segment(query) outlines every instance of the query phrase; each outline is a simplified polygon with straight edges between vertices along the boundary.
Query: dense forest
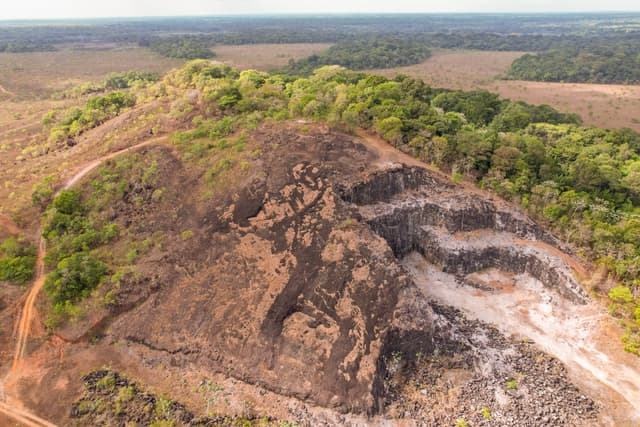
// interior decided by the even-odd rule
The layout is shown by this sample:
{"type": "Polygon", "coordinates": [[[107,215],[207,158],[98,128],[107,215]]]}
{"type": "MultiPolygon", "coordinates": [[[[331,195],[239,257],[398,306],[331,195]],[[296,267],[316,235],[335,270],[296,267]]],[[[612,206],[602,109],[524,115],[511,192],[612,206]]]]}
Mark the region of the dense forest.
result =
{"type": "Polygon", "coordinates": [[[413,64],[422,62],[430,56],[431,52],[427,46],[419,41],[405,39],[398,37],[373,37],[364,39],[340,42],[319,54],[290,64],[288,70],[293,73],[307,75],[312,73],[317,68],[324,65],[340,65],[353,70],[380,68],[389,68],[413,64]]]}
{"type": "Polygon", "coordinates": [[[221,17],[102,19],[85,21],[0,22],[0,46],[11,45],[13,49],[48,50],[53,46],[92,43],[148,43],[159,38],[175,38],[177,34],[214,44],[297,43],[362,40],[375,35],[402,35],[403,39],[418,39],[432,47],[471,48],[475,49],[541,51],[563,42],[575,45],[575,40],[588,40],[592,37],[623,37],[630,32],[640,31],[640,14],[613,13],[609,14],[559,14],[555,15],[475,14],[356,15],[269,17],[221,17]]]}
{"type": "Polygon", "coordinates": [[[506,78],[514,79],[555,82],[613,83],[634,84],[640,83],[640,34],[634,33],[626,37],[609,38],[594,40],[583,46],[577,43],[573,46],[567,46],[536,54],[528,54],[514,61],[506,78]]]}
{"type": "Polygon", "coordinates": [[[211,44],[206,39],[190,36],[185,36],[181,37],[159,38],[149,41],[145,40],[140,42],[140,46],[147,46],[153,51],[167,57],[179,59],[184,59],[188,60],[213,58],[215,54],[210,48],[211,44]]]}

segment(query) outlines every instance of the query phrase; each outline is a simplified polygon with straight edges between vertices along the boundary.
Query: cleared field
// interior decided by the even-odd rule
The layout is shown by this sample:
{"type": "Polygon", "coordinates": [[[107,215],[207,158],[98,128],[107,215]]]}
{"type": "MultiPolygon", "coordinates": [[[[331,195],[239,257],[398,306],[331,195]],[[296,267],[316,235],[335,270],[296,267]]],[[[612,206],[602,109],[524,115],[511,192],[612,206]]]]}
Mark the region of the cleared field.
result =
{"type": "Polygon", "coordinates": [[[513,60],[524,54],[520,52],[450,51],[438,49],[427,61],[416,65],[384,70],[369,70],[375,73],[387,76],[393,76],[402,73],[419,78],[433,86],[454,89],[485,89],[498,93],[504,98],[523,101],[533,104],[548,104],[562,111],[579,113],[582,117],[585,124],[608,128],[619,128],[628,127],[640,131],[640,86],[588,84],[533,82],[525,81],[507,81],[499,80],[499,76],[507,71],[513,60]]]}
{"type": "Polygon", "coordinates": [[[84,82],[99,80],[111,72],[116,72],[136,70],[163,72],[180,65],[182,61],[165,58],[146,49],[134,47],[121,47],[116,49],[104,50],[63,50],[52,52],[22,53],[0,53],[0,97],[12,96],[23,99],[45,98],[53,92],[84,82]]]}
{"type": "Polygon", "coordinates": [[[388,77],[392,77],[399,73],[405,74],[419,78],[434,87],[464,90],[474,89],[495,81],[499,75],[507,71],[514,60],[522,56],[525,52],[500,52],[478,51],[446,50],[433,50],[432,56],[422,63],[410,66],[387,69],[369,70],[368,72],[384,75],[388,77]]]}
{"type": "Polygon", "coordinates": [[[322,52],[331,46],[331,44],[321,43],[311,43],[307,44],[263,44],[231,46],[227,45],[219,45],[212,47],[217,56],[215,59],[241,69],[255,69],[263,71],[267,71],[287,65],[290,59],[296,60],[303,58],[322,52]]]}
{"type": "Polygon", "coordinates": [[[628,127],[640,132],[640,85],[613,85],[591,84],[557,83],[518,81],[497,81],[485,88],[497,92],[503,97],[535,104],[548,104],[562,111],[568,111],[578,113],[583,119],[585,124],[614,129],[628,127]]]}

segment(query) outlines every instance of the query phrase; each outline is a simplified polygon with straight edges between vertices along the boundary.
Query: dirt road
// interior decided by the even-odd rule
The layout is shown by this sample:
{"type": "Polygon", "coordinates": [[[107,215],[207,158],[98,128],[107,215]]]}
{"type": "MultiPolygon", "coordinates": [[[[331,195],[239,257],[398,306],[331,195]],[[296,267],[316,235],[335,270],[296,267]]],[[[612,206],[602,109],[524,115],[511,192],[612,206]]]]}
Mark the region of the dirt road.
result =
{"type": "Polygon", "coordinates": [[[36,266],[35,281],[28,293],[18,326],[18,340],[16,345],[16,349],[14,353],[14,358],[11,370],[15,371],[18,367],[24,355],[26,344],[33,318],[33,310],[36,299],[43,286],[45,281],[44,264],[44,258],[46,254],[46,241],[40,236],[36,266]]]}
{"type": "MultiPolygon", "coordinates": [[[[13,362],[9,376],[19,373],[19,369],[22,365],[27,343],[34,318],[34,307],[38,296],[44,285],[45,280],[44,261],[46,254],[46,241],[40,236],[39,240],[37,261],[34,282],[27,295],[17,328],[17,339],[13,362]]],[[[68,180],[56,194],[62,190],[69,189],[77,183],[90,172],[105,161],[128,152],[150,145],[166,142],[167,137],[161,137],[148,140],[139,144],[105,155],[85,165],[68,180]]],[[[30,427],[55,426],[49,422],[7,403],[0,402],[0,412],[30,427]]],[[[0,398],[6,398],[1,393],[0,398]]]]}

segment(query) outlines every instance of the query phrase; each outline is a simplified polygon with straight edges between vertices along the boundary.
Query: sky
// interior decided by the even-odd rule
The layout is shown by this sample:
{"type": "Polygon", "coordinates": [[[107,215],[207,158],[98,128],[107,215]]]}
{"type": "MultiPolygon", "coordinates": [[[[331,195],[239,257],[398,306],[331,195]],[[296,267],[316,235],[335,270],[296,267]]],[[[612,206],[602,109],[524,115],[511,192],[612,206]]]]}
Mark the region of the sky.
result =
{"type": "Polygon", "coordinates": [[[202,15],[307,13],[399,13],[482,12],[578,12],[601,11],[640,11],[640,1],[636,0],[527,0],[365,0],[323,0],[319,1],[289,0],[16,0],[3,0],[0,9],[0,20],[23,19],[46,19],[100,17],[167,16],[202,15]]]}

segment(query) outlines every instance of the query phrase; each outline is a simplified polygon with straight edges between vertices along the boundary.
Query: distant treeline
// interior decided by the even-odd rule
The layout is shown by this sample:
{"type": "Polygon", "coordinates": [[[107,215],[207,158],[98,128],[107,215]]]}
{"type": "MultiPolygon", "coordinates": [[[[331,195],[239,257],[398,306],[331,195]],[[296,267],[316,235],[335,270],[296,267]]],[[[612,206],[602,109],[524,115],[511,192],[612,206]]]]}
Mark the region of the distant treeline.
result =
{"type": "Polygon", "coordinates": [[[431,48],[537,52],[523,57],[515,62],[506,78],[545,81],[616,83],[640,83],[640,14],[620,14],[496,15],[480,14],[458,15],[388,15],[223,18],[217,17],[187,18],[157,18],[118,20],[96,20],[83,23],[71,22],[29,26],[27,22],[16,25],[0,24],[0,52],[28,52],[53,50],[54,46],[93,43],[131,43],[146,47],[164,56],[182,59],[207,58],[214,56],[211,47],[220,44],[233,45],[267,43],[336,43],[330,50],[290,65],[290,73],[307,74],[316,67],[327,64],[339,64],[353,69],[386,68],[418,63],[427,58],[431,48]]]}
{"type": "Polygon", "coordinates": [[[24,41],[12,41],[8,42],[0,42],[0,52],[9,53],[39,52],[50,51],[56,50],[53,45],[47,43],[24,41]]]}
{"type": "Polygon", "coordinates": [[[32,26],[29,22],[11,23],[0,23],[0,43],[19,42],[43,46],[80,43],[138,43],[160,37],[173,37],[177,34],[192,36],[206,36],[208,42],[215,44],[290,43],[328,42],[332,43],[353,39],[361,39],[371,35],[401,35],[407,37],[431,35],[433,46],[507,50],[547,50],[549,45],[566,38],[592,36],[614,36],[640,30],[640,14],[591,14],[491,15],[487,14],[395,15],[359,15],[272,17],[215,17],[115,19],[41,23],[32,26]]]}
{"type": "Polygon", "coordinates": [[[591,44],[584,46],[571,46],[539,53],[534,55],[529,54],[515,60],[506,78],[513,79],[553,82],[611,83],[632,84],[640,83],[640,35],[634,34],[632,38],[622,38],[594,40],[591,44]]]}
{"type": "Polygon", "coordinates": [[[601,13],[595,14],[423,14],[381,15],[355,15],[264,17],[184,17],[117,19],[95,19],[84,21],[56,21],[32,23],[28,21],[18,22],[0,22],[0,42],[28,40],[33,43],[64,44],[95,42],[137,42],[146,38],[182,34],[222,35],[228,43],[241,44],[258,42],[268,35],[276,39],[296,40],[306,42],[322,39],[327,42],[335,42],[351,35],[374,33],[477,33],[547,35],[588,35],[617,34],[640,30],[640,13],[601,13]]]}
{"type": "Polygon", "coordinates": [[[505,51],[531,51],[544,52],[537,55],[528,54],[515,61],[507,77],[511,79],[554,81],[612,83],[634,83],[640,81],[640,33],[633,33],[602,37],[531,35],[504,35],[492,33],[457,33],[453,34],[437,33],[433,34],[361,34],[339,42],[328,50],[290,65],[287,71],[303,75],[307,75],[319,66],[334,64],[341,65],[354,70],[377,68],[389,68],[420,63],[430,56],[430,48],[505,51]]]}

